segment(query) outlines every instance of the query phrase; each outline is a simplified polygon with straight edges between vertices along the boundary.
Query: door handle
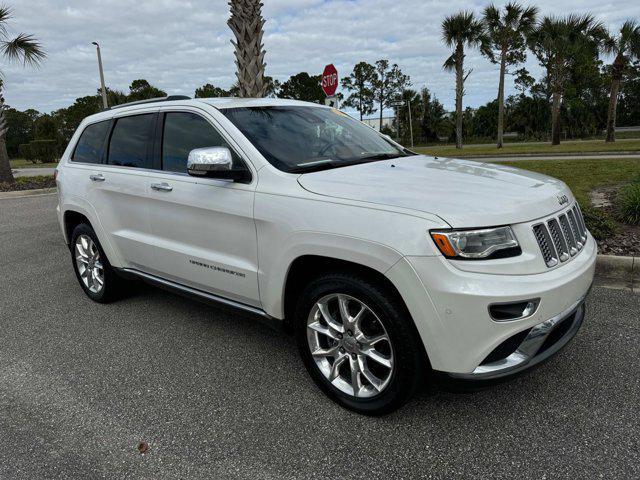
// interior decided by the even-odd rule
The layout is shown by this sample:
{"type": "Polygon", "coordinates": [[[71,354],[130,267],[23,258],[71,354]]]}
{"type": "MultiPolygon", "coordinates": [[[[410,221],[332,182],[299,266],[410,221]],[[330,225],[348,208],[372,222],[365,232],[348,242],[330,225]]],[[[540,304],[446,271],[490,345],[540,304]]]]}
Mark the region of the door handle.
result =
{"type": "Polygon", "coordinates": [[[164,182],[162,183],[157,183],[151,184],[151,188],[154,190],[159,191],[168,192],[172,191],[173,187],[168,184],[164,182]]]}
{"type": "Polygon", "coordinates": [[[103,182],[105,181],[105,177],[101,174],[93,174],[89,177],[91,181],[98,182],[103,182]]]}

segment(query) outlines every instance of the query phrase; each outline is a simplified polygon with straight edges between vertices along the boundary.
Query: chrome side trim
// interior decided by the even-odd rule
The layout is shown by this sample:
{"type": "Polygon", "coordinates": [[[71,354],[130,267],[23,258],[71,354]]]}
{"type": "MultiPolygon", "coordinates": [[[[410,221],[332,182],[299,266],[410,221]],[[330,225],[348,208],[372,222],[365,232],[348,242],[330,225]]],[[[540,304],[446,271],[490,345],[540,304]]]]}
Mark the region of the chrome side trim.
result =
{"type": "Polygon", "coordinates": [[[273,318],[261,309],[254,307],[219,296],[177,283],[165,279],[157,276],[142,272],[138,270],[129,268],[123,268],[118,270],[127,274],[136,276],[146,281],[175,290],[181,293],[200,298],[204,300],[225,305],[231,307],[239,309],[271,320],[273,318]]]}
{"type": "Polygon", "coordinates": [[[450,377],[472,380],[482,380],[498,378],[513,374],[526,369],[544,360],[554,354],[567,344],[577,332],[581,326],[584,314],[583,306],[587,293],[568,308],[557,315],[533,327],[514,353],[503,359],[476,367],[472,373],[449,373],[450,377]],[[539,355],[536,354],[556,325],[575,313],[576,315],[570,329],[554,344],[539,355]]]}

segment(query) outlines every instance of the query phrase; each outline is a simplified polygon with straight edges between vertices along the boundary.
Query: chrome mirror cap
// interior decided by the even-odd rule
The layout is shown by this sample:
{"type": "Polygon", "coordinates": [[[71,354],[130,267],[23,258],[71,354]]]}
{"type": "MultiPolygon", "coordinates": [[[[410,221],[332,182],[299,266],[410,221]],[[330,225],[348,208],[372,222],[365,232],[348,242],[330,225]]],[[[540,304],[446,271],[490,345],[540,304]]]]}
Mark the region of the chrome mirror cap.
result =
{"type": "Polygon", "coordinates": [[[187,165],[187,171],[189,175],[198,176],[204,176],[217,177],[221,173],[230,173],[233,169],[233,159],[230,150],[224,147],[208,147],[191,150],[188,156],[187,165]]]}

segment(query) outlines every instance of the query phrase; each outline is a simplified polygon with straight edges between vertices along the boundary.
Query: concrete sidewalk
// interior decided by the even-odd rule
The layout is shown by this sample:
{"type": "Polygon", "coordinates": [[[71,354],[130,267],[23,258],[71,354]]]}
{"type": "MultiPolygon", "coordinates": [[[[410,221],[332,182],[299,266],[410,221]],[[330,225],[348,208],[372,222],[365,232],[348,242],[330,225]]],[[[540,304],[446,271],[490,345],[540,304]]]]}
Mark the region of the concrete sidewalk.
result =
{"type": "Polygon", "coordinates": [[[14,177],[23,177],[44,176],[53,175],[56,168],[48,168],[42,167],[44,168],[24,168],[12,169],[14,177]]]}
{"type": "Polygon", "coordinates": [[[589,153],[565,155],[545,155],[533,154],[508,156],[510,155],[494,156],[466,156],[461,158],[475,161],[496,162],[514,162],[532,160],[572,160],[615,159],[640,159],[640,153],[619,153],[589,153]]]}

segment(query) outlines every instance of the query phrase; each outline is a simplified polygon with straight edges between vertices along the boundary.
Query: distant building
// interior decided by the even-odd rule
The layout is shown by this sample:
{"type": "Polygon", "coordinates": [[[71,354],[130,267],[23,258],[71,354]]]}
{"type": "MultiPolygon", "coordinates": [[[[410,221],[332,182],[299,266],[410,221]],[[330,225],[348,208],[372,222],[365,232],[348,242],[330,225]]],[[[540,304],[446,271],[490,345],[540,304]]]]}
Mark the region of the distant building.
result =
{"type": "MultiPolygon", "coordinates": [[[[366,118],[361,121],[376,130],[379,130],[380,122],[380,117],[374,117],[372,118],[366,118]]],[[[383,127],[386,127],[392,129],[394,128],[393,124],[395,117],[393,116],[383,116],[382,123],[383,127]]]]}

